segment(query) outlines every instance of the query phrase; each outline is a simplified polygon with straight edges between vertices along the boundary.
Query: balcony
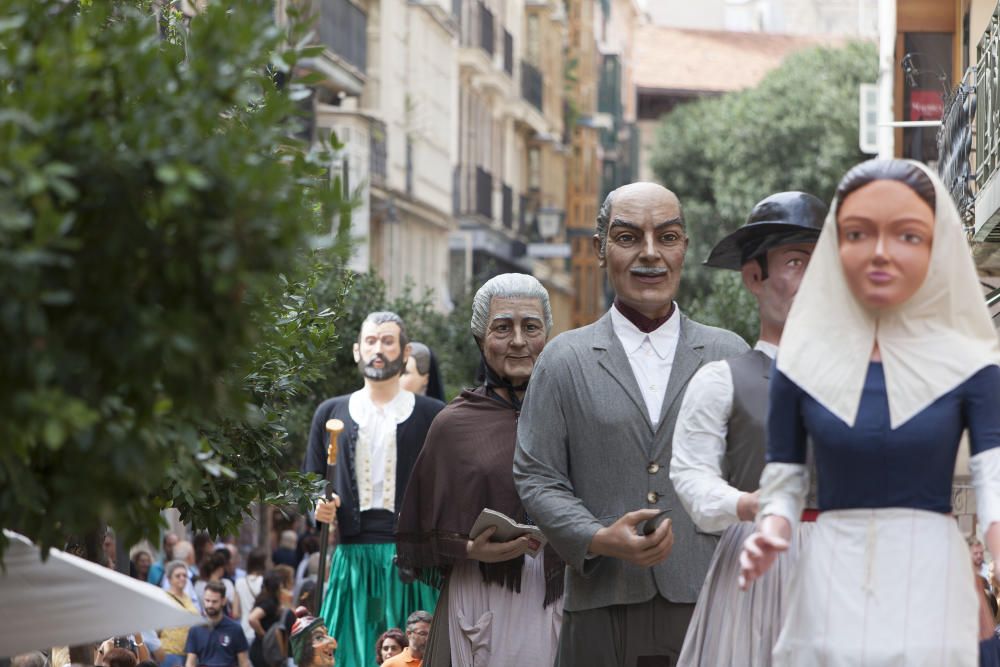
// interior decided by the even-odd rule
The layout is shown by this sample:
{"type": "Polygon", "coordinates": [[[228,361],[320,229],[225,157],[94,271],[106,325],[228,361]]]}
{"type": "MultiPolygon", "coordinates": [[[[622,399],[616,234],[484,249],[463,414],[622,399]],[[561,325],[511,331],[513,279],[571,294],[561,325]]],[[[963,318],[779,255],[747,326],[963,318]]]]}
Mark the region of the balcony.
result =
{"type": "Polygon", "coordinates": [[[616,120],[621,118],[622,114],[621,87],[621,66],[619,57],[615,55],[604,55],[600,76],[598,92],[598,112],[612,115],[616,120]]]}
{"type": "Polygon", "coordinates": [[[514,198],[512,188],[506,184],[502,184],[502,224],[507,229],[513,229],[513,202],[514,198]]]}
{"type": "Polygon", "coordinates": [[[976,121],[976,93],[972,83],[975,79],[975,67],[971,67],[947,102],[942,119],[942,125],[937,136],[940,175],[957,206],[965,224],[969,227],[974,226],[975,208],[975,196],[974,192],[975,176],[972,164],[973,142],[973,132],[976,121]]]}
{"type": "Polygon", "coordinates": [[[533,65],[525,61],[521,61],[521,80],[522,96],[524,100],[528,102],[540,111],[543,111],[543,76],[539,70],[533,65]]]}
{"type": "Polygon", "coordinates": [[[510,32],[505,29],[503,30],[504,40],[504,70],[508,75],[513,76],[514,58],[514,49],[513,38],[510,32]]]}
{"type": "Polygon", "coordinates": [[[493,193],[492,176],[489,172],[482,168],[477,166],[475,172],[475,205],[474,212],[492,220],[493,215],[492,210],[492,199],[493,193]]]}
{"type": "Polygon", "coordinates": [[[493,178],[490,172],[476,165],[462,164],[456,167],[455,171],[453,196],[454,214],[459,217],[468,216],[482,216],[487,224],[493,223],[493,178]]]}
{"type": "Polygon", "coordinates": [[[317,25],[320,41],[325,47],[364,74],[366,73],[367,57],[366,49],[367,37],[367,14],[350,0],[318,0],[316,4],[319,10],[317,20],[317,25]]]}
{"type": "Polygon", "coordinates": [[[371,182],[377,185],[381,185],[385,183],[387,175],[387,156],[386,127],[385,123],[379,120],[372,119],[370,122],[370,132],[369,136],[370,148],[370,168],[371,182]]]}
{"type": "Polygon", "coordinates": [[[479,41],[478,45],[492,58],[495,50],[494,22],[494,15],[485,5],[481,0],[478,4],[479,24],[479,41]]]}

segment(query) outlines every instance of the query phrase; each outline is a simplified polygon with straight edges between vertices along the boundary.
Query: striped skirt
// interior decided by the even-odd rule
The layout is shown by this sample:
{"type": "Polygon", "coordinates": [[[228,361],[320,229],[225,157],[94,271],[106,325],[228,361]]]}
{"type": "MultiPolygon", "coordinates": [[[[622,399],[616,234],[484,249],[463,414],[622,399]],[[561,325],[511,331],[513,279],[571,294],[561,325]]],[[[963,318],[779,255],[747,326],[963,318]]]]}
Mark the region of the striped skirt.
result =
{"type": "Polygon", "coordinates": [[[706,579],[699,596],[678,663],[678,667],[770,667],[773,648],[782,625],[788,588],[799,554],[812,535],[815,524],[809,521],[800,524],[789,550],[778,558],[774,565],[764,576],[752,583],[748,591],[741,591],[738,586],[739,558],[743,543],[756,527],[752,522],[742,522],[732,526],[724,532],[716,549],[706,579]]]}

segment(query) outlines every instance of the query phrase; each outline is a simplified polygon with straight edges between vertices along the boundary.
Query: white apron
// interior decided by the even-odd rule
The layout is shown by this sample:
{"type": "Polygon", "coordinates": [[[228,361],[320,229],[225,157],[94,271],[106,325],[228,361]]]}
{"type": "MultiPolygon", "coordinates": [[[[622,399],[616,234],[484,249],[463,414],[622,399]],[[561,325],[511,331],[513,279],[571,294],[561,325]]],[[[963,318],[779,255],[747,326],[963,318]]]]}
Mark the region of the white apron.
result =
{"type": "Polygon", "coordinates": [[[775,648],[773,664],[777,667],[812,665],[819,667],[976,667],[978,663],[978,607],[968,549],[952,516],[914,509],[890,508],[886,509],[858,509],[823,512],[802,555],[792,582],[785,623],[775,648]]]}

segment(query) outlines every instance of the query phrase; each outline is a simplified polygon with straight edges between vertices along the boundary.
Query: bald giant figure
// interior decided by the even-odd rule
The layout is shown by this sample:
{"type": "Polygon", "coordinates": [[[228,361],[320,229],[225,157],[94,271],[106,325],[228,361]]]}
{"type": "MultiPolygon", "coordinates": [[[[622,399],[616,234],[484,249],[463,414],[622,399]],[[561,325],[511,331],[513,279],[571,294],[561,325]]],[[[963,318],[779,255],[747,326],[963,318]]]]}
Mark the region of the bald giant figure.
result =
{"type": "Polygon", "coordinates": [[[557,666],[649,667],[675,664],[718,538],[698,531],[678,500],[668,474],[674,425],[686,385],[701,365],[748,351],[746,343],[733,333],[694,322],[680,312],[675,300],[688,244],[681,204],[672,192],[654,183],[632,183],[609,193],[600,210],[592,246],[616,295],[613,306],[598,322],[560,335],[548,344],[537,360],[520,418],[514,465],[515,483],[529,516],[539,525],[568,566],[557,666]]]}

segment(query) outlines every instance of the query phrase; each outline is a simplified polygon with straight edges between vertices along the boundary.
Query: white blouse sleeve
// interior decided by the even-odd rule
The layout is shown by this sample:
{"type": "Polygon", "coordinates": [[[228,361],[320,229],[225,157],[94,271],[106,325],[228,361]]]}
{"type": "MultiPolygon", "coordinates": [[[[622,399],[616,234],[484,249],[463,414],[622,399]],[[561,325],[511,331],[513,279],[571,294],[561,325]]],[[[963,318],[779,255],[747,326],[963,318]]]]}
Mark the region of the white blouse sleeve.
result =
{"type": "Polygon", "coordinates": [[[699,529],[708,532],[720,532],[738,521],[737,502],[742,492],[728,484],[723,477],[722,465],[727,445],[728,422],[732,412],[733,386],[730,368],[723,360],[704,365],[693,377],[685,393],[678,416],[673,438],[670,478],[683,506],[699,529]]]}
{"type": "Polygon", "coordinates": [[[789,521],[793,529],[799,522],[809,488],[809,470],[806,464],[773,462],[767,464],[762,472],[761,481],[759,518],[769,515],[782,516],[789,521]]]}
{"type": "Polygon", "coordinates": [[[992,448],[970,457],[970,470],[976,497],[978,521],[987,531],[993,522],[1000,522],[1000,448],[992,448]]]}

